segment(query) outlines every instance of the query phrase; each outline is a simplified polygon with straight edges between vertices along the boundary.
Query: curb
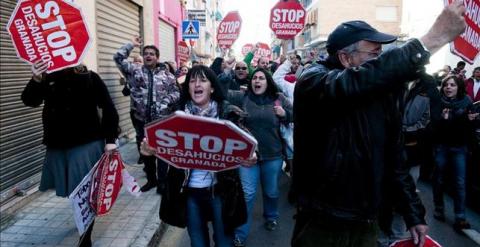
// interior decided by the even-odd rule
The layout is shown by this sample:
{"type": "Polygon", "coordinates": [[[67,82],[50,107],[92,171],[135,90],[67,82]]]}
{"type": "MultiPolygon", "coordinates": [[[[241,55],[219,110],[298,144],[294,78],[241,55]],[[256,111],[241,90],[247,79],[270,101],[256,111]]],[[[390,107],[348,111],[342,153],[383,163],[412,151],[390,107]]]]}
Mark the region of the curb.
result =
{"type": "Polygon", "coordinates": [[[160,225],[155,233],[152,237],[150,241],[147,246],[150,247],[159,246],[159,245],[161,242],[165,233],[168,229],[169,226],[166,224],[162,222],[161,221],[160,225]]]}
{"type": "Polygon", "coordinates": [[[149,214],[145,220],[145,224],[143,229],[140,233],[135,239],[133,243],[128,246],[132,247],[143,247],[147,246],[149,247],[158,246],[164,234],[168,227],[168,225],[160,221],[158,212],[159,212],[160,205],[161,199],[159,199],[155,207],[151,210],[149,214]]]}

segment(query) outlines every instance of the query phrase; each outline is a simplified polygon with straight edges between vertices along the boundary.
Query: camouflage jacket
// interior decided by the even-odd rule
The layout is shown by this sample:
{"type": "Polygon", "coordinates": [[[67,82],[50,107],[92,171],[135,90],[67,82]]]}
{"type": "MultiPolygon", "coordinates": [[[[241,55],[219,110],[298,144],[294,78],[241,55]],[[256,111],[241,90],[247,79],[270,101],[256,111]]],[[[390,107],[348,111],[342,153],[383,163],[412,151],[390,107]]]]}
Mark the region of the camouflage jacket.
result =
{"type": "Polygon", "coordinates": [[[117,66],[126,77],[131,91],[131,109],[135,118],[139,120],[147,123],[163,117],[172,113],[175,109],[176,104],[179,98],[180,92],[175,80],[175,76],[168,71],[165,65],[160,63],[152,70],[134,63],[127,60],[130,53],[134,48],[133,44],[129,43],[119,49],[114,56],[114,60],[117,66]],[[150,116],[148,116],[147,106],[149,105],[149,90],[152,90],[152,101],[150,105],[150,116]],[[153,79],[152,88],[150,84],[150,79],[153,79]]]}

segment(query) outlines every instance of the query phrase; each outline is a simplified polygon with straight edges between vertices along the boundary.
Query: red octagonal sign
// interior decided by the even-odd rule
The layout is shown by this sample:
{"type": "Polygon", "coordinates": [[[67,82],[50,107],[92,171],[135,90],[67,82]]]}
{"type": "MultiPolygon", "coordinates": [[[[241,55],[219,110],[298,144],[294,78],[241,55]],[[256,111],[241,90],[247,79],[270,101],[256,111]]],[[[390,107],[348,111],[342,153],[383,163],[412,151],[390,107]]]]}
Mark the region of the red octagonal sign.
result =
{"type": "Polygon", "coordinates": [[[242,20],[238,12],[237,11],[233,11],[228,13],[220,23],[217,30],[217,37],[218,45],[222,48],[227,49],[225,48],[230,48],[237,39],[240,33],[242,20]]]}
{"type": "Polygon", "coordinates": [[[302,5],[296,0],[281,0],[271,9],[270,22],[270,27],[274,32],[277,38],[286,40],[295,38],[293,37],[303,30],[306,16],[306,12],[302,5]]]}
{"type": "Polygon", "coordinates": [[[71,3],[59,0],[19,0],[8,23],[7,28],[17,52],[18,57],[27,62],[32,63],[41,59],[47,62],[49,66],[47,72],[52,72],[67,67],[78,65],[85,54],[90,41],[90,36],[80,9],[71,3]]]}
{"type": "Polygon", "coordinates": [[[254,44],[248,43],[243,46],[242,47],[241,52],[243,56],[245,56],[251,51],[252,51],[254,46],[252,45],[254,44]]]}
{"type": "Polygon", "coordinates": [[[189,48],[186,42],[182,40],[178,42],[178,56],[181,63],[183,63],[187,62],[190,56],[190,53],[189,48]]]}
{"type": "Polygon", "coordinates": [[[265,57],[269,59],[270,61],[272,52],[268,44],[264,43],[257,43],[257,46],[258,48],[255,53],[252,62],[256,67],[256,65],[260,57],[265,57]]]}
{"type": "MultiPolygon", "coordinates": [[[[465,32],[450,43],[450,47],[452,52],[453,53],[461,57],[461,58],[472,65],[475,60],[476,56],[480,53],[480,0],[464,0],[464,3],[466,10],[464,17],[467,25],[465,32]]],[[[445,5],[451,4],[454,0],[445,0],[445,5]]]]}
{"type": "Polygon", "coordinates": [[[221,171],[238,167],[240,159],[247,159],[254,153],[257,143],[254,138],[229,121],[221,120],[190,115],[180,111],[177,111],[171,116],[148,125],[145,128],[148,144],[156,149],[156,156],[170,164],[178,168],[187,169],[197,169],[213,171],[221,171]]]}

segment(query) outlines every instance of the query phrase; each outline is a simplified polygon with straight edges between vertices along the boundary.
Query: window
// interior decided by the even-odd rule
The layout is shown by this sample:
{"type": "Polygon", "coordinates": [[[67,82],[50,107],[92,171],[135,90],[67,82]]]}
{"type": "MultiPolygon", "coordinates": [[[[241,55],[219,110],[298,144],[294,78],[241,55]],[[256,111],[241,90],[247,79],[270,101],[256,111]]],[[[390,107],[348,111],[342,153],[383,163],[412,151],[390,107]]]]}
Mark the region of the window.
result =
{"type": "Polygon", "coordinates": [[[397,6],[377,6],[376,9],[376,20],[380,21],[389,22],[394,22],[398,20],[397,13],[397,6]]]}
{"type": "Polygon", "coordinates": [[[301,3],[305,9],[306,8],[312,3],[312,0],[301,0],[301,3]]]}

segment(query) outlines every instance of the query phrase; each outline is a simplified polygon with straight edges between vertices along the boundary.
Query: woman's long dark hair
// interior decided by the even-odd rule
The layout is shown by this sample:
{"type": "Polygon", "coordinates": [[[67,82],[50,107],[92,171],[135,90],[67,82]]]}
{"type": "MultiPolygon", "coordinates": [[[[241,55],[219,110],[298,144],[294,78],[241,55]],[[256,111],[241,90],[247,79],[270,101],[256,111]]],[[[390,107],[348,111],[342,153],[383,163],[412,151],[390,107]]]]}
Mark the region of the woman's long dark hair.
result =
{"type": "Polygon", "coordinates": [[[168,70],[171,74],[175,75],[175,71],[172,65],[167,61],[164,62],[164,63],[168,70]]]}
{"type": "Polygon", "coordinates": [[[222,89],[219,83],[215,74],[209,67],[202,65],[196,65],[189,70],[186,76],[185,81],[181,89],[179,104],[180,109],[183,109],[186,103],[192,99],[189,93],[189,88],[190,82],[189,84],[191,78],[204,77],[209,80],[214,91],[211,95],[211,99],[218,103],[222,103],[225,99],[225,97],[222,92],[222,89]]]}
{"type": "Polygon", "coordinates": [[[442,80],[441,88],[440,91],[441,95],[444,95],[444,87],[446,86],[446,82],[452,78],[457,86],[457,93],[456,97],[457,99],[461,99],[465,97],[466,95],[466,88],[464,80],[456,75],[450,75],[446,77],[442,80]]]}
{"type": "MultiPolygon", "coordinates": [[[[265,76],[267,82],[267,86],[266,90],[264,94],[274,99],[277,99],[279,90],[274,81],[270,73],[266,70],[262,68],[258,68],[254,70],[252,74],[252,78],[253,78],[253,75],[258,72],[262,72],[265,76]]],[[[249,92],[253,93],[252,85],[252,81],[253,79],[251,79],[247,86],[249,92]]]]}

